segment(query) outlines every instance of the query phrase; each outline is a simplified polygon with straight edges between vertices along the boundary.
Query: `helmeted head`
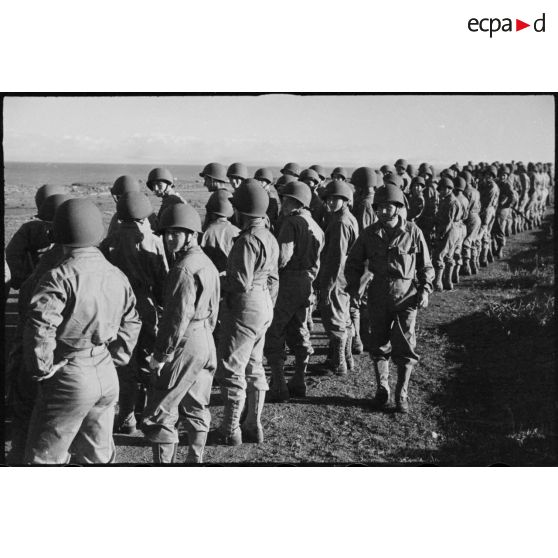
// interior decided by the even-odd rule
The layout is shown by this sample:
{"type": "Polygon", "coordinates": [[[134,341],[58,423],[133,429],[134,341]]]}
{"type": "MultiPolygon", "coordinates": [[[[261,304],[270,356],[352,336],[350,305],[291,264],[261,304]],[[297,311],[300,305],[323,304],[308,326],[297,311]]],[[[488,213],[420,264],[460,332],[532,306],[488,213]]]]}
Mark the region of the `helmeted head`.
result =
{"type": "Polygon", "coordinates": [[[232,187],[235,189],[238,187],[243,180],[249,177],[247,166],[242,163],[237,162],[232,164],[228,167],[226,175],[232,187]]]}
{"type": "Polygon", "coordinates": [[[466,185],[466,182],[464,178],[460,176],[458,176],[453,179],[454,190],[457,191],[461,191],[461,192],[465,189],[466,185]]]}
{"type": "Polygon", "coordinates": [[[299,181],[303,182],[313,190],[319,185],[321,181],[319,174],[315,170],[308,168],[301,172],[299,177],[299,181]]]}
{"type": "Polygon", "coordinates": [[[401,211],[406,205],[404,195],[400,187],[392,184],[380,187],[376,191],[373,204],[373,208],[376,213],[381,224],[388,227],[392,227],[396,224],[401,211]]]}
{"type": "Polygon", "coordinates": [[[395,162],[394,166],[396,170],[399,174],[403,174],[405,172],[408,165],[407,161],[404,159],[400,158],[395,162]]]}
{"type": "Polygon", "coordinates": [[[146,184],[149,189],[154,192],[157,197],[163,197],[172,189],[174,182],[174,178],[169,170],[165,168],[155,168],[150,171],[147,179],[146,184]]]}
{"type": "Polygon", "coordinates": [[[434,175],[432,166],[428,163],[424,162],[419,165],[419,175],[433,177],[434,175]]]}
{"type": "Polygon", "coordinates": [[[300,203],[300,207],[308,208],[310,205],[312,197],[312,192],[309,186],[305,183],[301,181],[292,181],[286,184],[285,184],[282,190],[282,194],[283,198],[290,198],[295,200],[300,203]]]}
{"type": "Polygon", "coordinates": [[[226,190],[221,189],[212,193],[206,204],[206,211],[209,215],[211,213],[222,217],[229,218],[234,214],[234,209],[231,203],[232,194],[226,190]]]}
{"type": "Polygon", "coordinates": [[[329,212],[333,213],[340,210],[345,204],[344,202],[351,204],[353,203],[353,192],[351,186],[346,182],[342,180],[333,180],[327,184],[323,197],[329,212]]]}
{"type": "Polygon", "coordinates": [[[416,176],[418,171],[417,170],[415,166],[411,164],[408,164],[406,168],[406,171],[408,175],[412,178],[416,176]]]}
{"type": "Polygon", "coordinates": [[[42,204],[45,200],[48,197],[55,194],[64,194],[65,190],[63,187],[49,184],[45,184],[40,187],[35,194],[35,204],[38,212],[40,209],[42,204]]]}
{"type": "Polygon", "coordinates": [[[471,184],[472,180],[473,177],[471,172],[467,170],[463,170],[460,174],[461,177],[465,180],[466,184],[467,185],[471,184]]]}
{"type": "Polygon", "coordinates": [[[396,173],[396,171],[394,167],[386,164],[387,165],[382,165],[380,168],[380,172],[385,176],[391,174],[395,175],[396,173]]]}
{"type": "Polygon", "coordinates": [[[404,185],[403,180],[400,175],[396,174],[390,174],[392,173],[388,174],[385,174],[383,178],[384,185],[386,186],[390,185],[398,187],[403,190],[404,185]]]}
{"type": "Polygon", "coordinates": [[[101,241],[104,235],[103,218],[101,212],[98,208],[91,200],[84,198],[72,198],[63,202],[57,209],[54,217],[53,226],[53,239],[55,243],[74,248],[88,247],[97,246],[101,241]]]}
{"type": "Polygon", "coordinates": [[[234,192],[231,202],[234,209],[243,215],[250,217],[265,217],[269,204],[269,196],[256,179],[245,179],[234,192]]]}
{"type": "Polygon", "coordinates": [[[368,167],[358,167],[352,174],[351,178],[351,182],[355,187],[359,191],[367,192],[371,191],[378,186],[378,175],[372,168],[368,167]]]}
{"type": "Polygon", "coordinates": [[[211,193],[221,188],[224,188],[228,181],[226,169],[222,164],[213,162],[206,165],[203,170],[199,174],[204,180],[204,185],[211,193]]]}
{"type": "Polygon", "coordinates": [[[454,188],[454,184],[452,178],[445,176],[440,178],[437,188],[441,195],[445,197],[447,195],[452,192],[454,188]]]}
{"type": "Polygon", "coordinates": [[[254,179],[258,180],[262,185],[266,186],[273,183],[274,179],[273,172],[268,168],[260,168],[256,170],[254,175],[254,179]]]}
{"type": "Polygon", "coordinates": [[[416,176],[411,180],[411,184],[410,186],[411,190],[414,194],[418,194],[422,192],[426,185],[426,182],[423,176],[416,176]]]}
{"type": "Polygon", "coordinates": [[[285,165],[280,171],[283,175],[287,174],[295,177],[298,178],[301,172],[301,167],[297,163],[291,162],[285,165]]]}
{"type": "Polygon", "coordinates": [[[117,198],[127,193],[132,192],[137,192],[141,191],[139,181],[130,175],[122,175],[117,178],[114,182],[112,188],[111,186],[110,192],[113,196],[117,198]]]}
{"type": "Polygon", "coordinates": [[[166,245],[169,252],[174,253],[187,249],[197,239],[197,234],[202,232],[202,228],[200,216],[194,208],[188,204],[178,203],[167,207],[161,215],[159,222],[159,232],[163,232],[166,245]]]}
{"type": "Polygon", "coordinates": [[[318,164],[314,164],[316,165],[311,165],[309,168],[313,170],[317,173],[319,177],[321,182],[325,181],[327,176],[324,167],[318,164]]]}
{"type": "Polygon", "coordinates": [[[488,167],[487,167],[485,171],[486,176],[490,178],[496,178],[498,173],[498,170],[496,166],[492,165],[488,167]]]}
{"type": "Polygon", "coordinates": [[[331,178],[334,180],[339,180],[346,181],[349,175],[346,169],[343,167],[338,166],[334,168],[331,174],[331,178]]]}
{"type": "Polygon", "coordinates": [[[70,199],[71,199],[69,195],[63,194],[52,194],[45,199],[42,204],[38,212],[37,217],[41,220],[47,222],[52,222],[54,218],[56,211],[61,204],[70,199]]]}
{"type": "Polygon", "coordinates": [[[117,205],[117,216],[119,220],[124,221],[141,220],[147,218],[153,213],[153,209],[150,200],[143,192],[136,191],[132,191],[122,195],[118,200],[117,205]]]}

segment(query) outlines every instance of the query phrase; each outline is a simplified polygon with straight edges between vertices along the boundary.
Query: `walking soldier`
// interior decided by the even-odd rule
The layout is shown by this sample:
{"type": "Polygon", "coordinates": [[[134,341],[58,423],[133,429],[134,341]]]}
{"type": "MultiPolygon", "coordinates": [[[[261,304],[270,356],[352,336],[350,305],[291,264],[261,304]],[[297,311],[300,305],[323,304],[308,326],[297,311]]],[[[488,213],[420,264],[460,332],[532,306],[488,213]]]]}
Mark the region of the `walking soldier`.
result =
{"type": "Polygon", "coordinates": [[[175,204],[187,204],[186,200],[175,190],[174,179],[171,172],[165,168],[155,168],[150,171],[146,183],[147,187],[159,198],[161,198],[162,201],[157,216],[158,221],[166,208],[175,204]]]}
{"type": "Polygon", "coordinates": [[[462,247],[462,275],[467,276],[478,273],[478,262],[479,252],[477,242],[481,224],[480,215],[481,208],[480,195],[474,184],[471,172],[464,170],[461,175],[466,184],[462,194],[469,200],[468,215],[465,221],[466,232],[462,247]]]}

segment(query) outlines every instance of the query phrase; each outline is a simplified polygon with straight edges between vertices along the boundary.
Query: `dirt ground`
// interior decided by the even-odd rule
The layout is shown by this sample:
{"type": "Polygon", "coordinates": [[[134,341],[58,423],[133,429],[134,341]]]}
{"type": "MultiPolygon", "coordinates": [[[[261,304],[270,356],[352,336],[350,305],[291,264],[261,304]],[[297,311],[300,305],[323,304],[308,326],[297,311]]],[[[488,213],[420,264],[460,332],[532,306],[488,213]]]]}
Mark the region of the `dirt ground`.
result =
{"type": "MultiPolygon", "coordinates": [[[[473,277],[463,278],[455,290],[432,295],[429,307],[418,314],[418,351],[421,357],[410,384],[411,413],[405,416],[395,413],[392,406],[383,412],[370,409],[374,383],[371,362],[367,353],[355,357],[356,369],[343,379],[321,375],[316,366],[325,358],[326,339],[318,315],[312,339],[315,349],[308,378],[308,397],[279,404],[266,404],[263,419],[266,440],[262,445],[247,444],[233,448],[217,445],[214,429],[219,425],[222,414],[222,403],[218,389],[213,390],[211,398],[212,429],[205,454],[206,464],[397,464],[490,465],[503,463],[511,465],[546,465],[556,463],[556,429],[554,317],[554,244],[548,231],[529,231],[509,238],[504,257],[473,277]],[[548,297],[552,316],[550,323],[541,323],[534,311],[532,318],[509,319],[509,308],[527,309],[534,296],[548,297]]],[[[118,463],[151,464],[151,449],[140,433],[136,436],[115,435],[118,463]]],[[[7,242],[19,225],[32,215],[32,196],[6,191],[5,233],[7,242]]],[[[8,343],[17,317],[15,311],[16,293],[11,294],[6,310],[6,339],[8,343]]],[[[102,208],[108,224],[115,204],[105,191],[94,192],[94,200],[102,208]]],[[[208,193],[198,189],[189,193],[198,209],[203,207],[208,193]]],[[[183,462],[186,454],[187,436],[182,432],[177,462],[183,462]]],[[[293,359],[291,355],[287,362],[287,375],[293,373],[293,359]]],[[[9,449],[9,427],[5,447],[9,449]]]]}

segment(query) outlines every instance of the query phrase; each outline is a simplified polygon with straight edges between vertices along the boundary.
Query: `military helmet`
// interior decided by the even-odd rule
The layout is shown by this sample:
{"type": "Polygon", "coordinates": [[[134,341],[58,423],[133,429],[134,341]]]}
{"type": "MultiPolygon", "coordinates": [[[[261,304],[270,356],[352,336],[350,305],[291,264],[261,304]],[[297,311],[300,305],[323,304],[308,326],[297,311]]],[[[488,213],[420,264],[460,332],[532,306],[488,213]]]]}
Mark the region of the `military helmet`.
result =
{"type": "Polygon", "coordinates": [[[450,169],[454,170],[457,174],[458,173],[461,171],[460,165],[457,163],[455,163],[450,166],[450,169]]]}
{"type": "Polygon", "coordinates": [[[392,185],[398,187],[402,189],[404,185],[403,180],[400,175],[394,174],[388,174],[384,175],[383,180],[385,186],[390,185],[392,185]]]}
{"type": "Polygon", "coordinates": [[[434,177],[432,166],[428,163],[424,162],[419,165],[419,173],[422,173],[429,174],[434,177]]]}
{"type": "Polygon", "coordinates": [[[309,207],[311,202],[312,196],[312,192],[309,186],[305,183],[301,181],[291,181],[283,186],[282,191],[282,197],[289,197],[295,199],[301,203],[303,207],[309,207]]]}
{"type": "Polygon", "coordinates": [[[377,173],[370,167],[359,167],[352,173],[351,180],[352,184],[357,188],[366,189],[370,189],[378,186],[378,182],[377,173]]]}
{"type": "Polygon", "coordinates": [[[198,174],[203,178],[207,177],[217,181],[224,182],[224,183],[228,182],[227,178],[227,174],[224,166],[219,163],[213,162],[206,165],[201,173],[198,174]]]}
{"type": "Polygon", "coordinates": [[[55,243],[61,244],[72,247],[87,247],[99,245],[104,235],[103,218],[101,212],[98,208],[91,200],[84,198],[72,198],[63,202],[57,209],[54,217],[53,226],[53,239],[55,243]]]}
{"type": "Polygon", "coordinates": [[[332,178],[337,175],[342,176],[343,180],[347,179],[349,175],[345,168],[341,167],[335,167],[331,173],[331,178],[332,178]]]}
{"type": "Polygon", "coordinates": [[[461,177],[465,180],[466,184],[470,184],[472,180],[473,177],[471,172],[468,170],[463,170],[460,174],[461,177]]]}
{"type": "Polygon", "coordinates": [[[281,196],[283,195],[282,193],[286,185],[291,182],[296,181],[297,179],[291,175],[281,175],[275,184],[276,187],[279,195],[281,196]]]}
{"type": "Polygon", "coordinates": [[[381,173],[385,175],[386,174],[396,174],[396,171],[394,167],[390,165],[382,165],[380,168],[381,173]]]}
{"type": "Polygon", "coordinates": [[[44,184],[39,188],[35,194],[35,202],[38,212],[46,198],[52,195],[57,194],[63,194],[65,191],[63,187],[48,184],[44,184]]]}
{"type": "Polygon", "coordinates": [[[398,206],[405,207],[405,198],[403,192],[400,187],[391,184],[384,186],[380,187],[376,192],[374,198],[373,207],[375,210],[379,204],[386,203],[391,203],[398,206]]]}
{"type": "Polygon", "coordinates": [[[260,168],[255,172],[254,179],[262,181],[266,181],[271,184],[271,182],[272,184],[274,179],[273,172],[268,168],[260,168]]]}
{"type": "Polygon", "coordinates": [[[177,228],[195,232],[202,232],[201,220],[199,215],[197,212],[190,204],[178,203],[167,207],[160,216],[158,231],[163,232],[170,228],[177,228]]]}
{"type": "Polygon", "coordinates": [[[228,190],[220,189],[212,193],[205,206],[207,213],[211,213],[228,218],[234,214],[234,210],[230,199],[232,195],[228,190]]]}
{"type": "Polygon", "coordinates": [[[308,168],[302,171],[299,176],[299,181],[312,180],[317,184],[321,181],[319,174],[313,169],[308,168]]]}
{"type": "Polygon", "coordinates": [[[232,197],[231,203],[236,210],[245,215],[252,217],[265,217],[269,204],[269,196],[267,193],[255,179],[245,179],[235,191],[232,197]]]}
{"type": "Polygon", "coordinates": [[[233,177],[237,177],[242,179],[246,179],[249,175],[247,167],[242,163],[237,162],[230,165],[228,168],[226,175],[229,178],[233,177]]]}
{"type": "Polygon", "coordinates": [[[464,190],[466,186],[466,182],[464,178],[460,176],[458,176],[453,179],[454,189],[458,191],[462,191],[464,190]]]}
{"type": "Polygon", "coordinates": [[[403,167],[405,169],[407,168],[408,164],[406,160],[400,158],[394,163],[395,168],[399,167],[403,167]]]}
{"type": "Polygon", "coordinates": [[[498,173],[497,167],[496,167],[492,165],[485,170],[486,174],[491,176],[494,178],[496,178],[498,173]]]}
{"type": "Polygon", "coordinates": [[[414,177],[417,173],[417,171],[414,165],[410,164],[408,164],[406,168],[406,171],[409,176],[414,177]]]}
{"type": "Polygon", "coordinates": [[[325,189],[323,196],[324,199],[328,197],[334,196],[339,197],[347,201],[352,202],[353,198],[353,192],[350,186],[346,181],[340,180],[335,179],[328,183],[325,189]]]}
{"type": "Polygon", "coordinates": [[[52,194],[45,199],[42,204],[38,212],[37,217],[42,220],[48,222],[52,222],[54,218],[57,208],[63,203],[67,200],[71,199],[69,195],[63,194],[52,194]]]}
{"type": "Polygon", "coordinates": [[[421,189],[425,187],[426,183],[424,177],[416,176],[412,178],[411,183],[411,187],[415,185],[419,185],[421,189]]]}
{"type": "Polygon", "coordinates": [[[119,196],[123,195],[129,192],[139,192],[141,189],[139,182],[131,175],[124,175],[119,177],[114,181],[113,185],[110,190],[111,195],[119,196]]]}
{"type": "Polygon", "coordinates": [[[174,184],[174,179],[171,172],[165,168],[153,168],[149,173],[146,184],[149,189],[153,191],[153,183],[159,181],[165,182],[170,185],[174,184]]]}
{"type": "Polygon", "coordinates": [[[326,174],[325,170],[321,165],[317,164],[310,166],[309,168],[317,172],[317,173],[322,181],[326,179],[326,174]]]}
{"type": "Polygon", "coordinates": [[[146,218],[154,212],[150,201],[146,195],[142,192],[131,191],[122,195],[122,196],[117,203],[117,218],[122,221],[131,220],[140,220],[146,218]]]}
{"type": "Polygon", "coordinates": [[[298,177],[300,174],[301,170],[300,166],[297,163],[291,162],[289,163],[288,163],[282,168],[280,172],[283,174],[287,172],[289,172],[298,177]]]}
{"type": "Polygon", "coordinates": [[[441,177],[438,183],[438,189],[445,187],[450,188],[452,191],[454,187],[454,183],[452,179],[448,177],[441,177]]]}

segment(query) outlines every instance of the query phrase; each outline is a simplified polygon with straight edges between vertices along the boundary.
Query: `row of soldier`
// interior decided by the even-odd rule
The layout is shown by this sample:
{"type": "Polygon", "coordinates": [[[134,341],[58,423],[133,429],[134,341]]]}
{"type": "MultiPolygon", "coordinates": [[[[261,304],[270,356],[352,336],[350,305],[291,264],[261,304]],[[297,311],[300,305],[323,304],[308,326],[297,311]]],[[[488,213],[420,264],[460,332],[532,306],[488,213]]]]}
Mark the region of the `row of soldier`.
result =
{"type": "Polygon", "coordinates": [[[320,165],[303,170],[293,163],[286,164],[276,183],[270,169],[259,169],[251,180],[244,165],[208,164],[200,174],[211,195],[207,203],[205,224],[176,189],[171,172],[160,168],[151,170],[146,185],[163,201],[157,216],[134,178],[118,177],[111,190],[118,207],[105,237],[93,203],[72,199],[45,186],[36,197],[39,220],[23,225],[5,251],[19,295],[20,321],[13,357],[11,391],[14,412],[12,462],[65,462],[70,447],[82,462],[107,462],[114,459],[114,444],[105,437],[114,413],[115,392],[119,394],[118,432],[135,432],[139,385],[149,385],[141,428],[152,443],[155,462],[172,462],[177,448],[179,407],[185,417],[189,438],[188,460],[200,463],[209,427],[209,396],[215,370],[224,400],[223,441],[228,444],[263,441],[261,418],[267,386],[263,365],[264,352],[271,370],[271,389],[266,399],[285,402],[291,396],[305,397],[313,312],[316,302],[330,343],[325,368],[341,376],[354,367],[352,353],[362,352],[361,329],[372,357],[377,382],[374,405],[382,407],[389,401],[389,357],[397,365],[396,408],[408,412],[408,383],[416,360],[414,331],[417,308],[427,306],[433,278],[429,249],[434,253],[437,289],[451,288],[461,266],[464,274],[473,273],[490,258],[492,223],[498,224],[494,238],[502,247],[506,233],[539,223],[550,186],[542,167],[539,180],[530,167],[526,180],[520,163],[513,175],[505,165],[451,166],[436,181],[431,165],[421,164],[417,175],[400,159],[394,167],[359,168],[349,177],[343,168],[335,168],[328,183],[320,165]],[[98,296],[112,306],[107,291],[94,297],[95,284],[83,304],[90,321],[78,320],[75,298],[71,308],[52,313],[52,291],[44,291],[45,273],[63,265],[70,255],[95,259],[98,245],[105,258],[124,272],[133,295],[136,318],[130,316],[129,295],[126,328],[108,331],[98,296]],[[112,362],[118,366],[119,391],[112,376],[112,397],[99,397],[87,382],[74,386],[76,362],[86,369],[96,359],[103,360],[110,381],[112,362]],[[287,385],[284,370],[287,344],[295,356],[295,373],[287,385]],[[88,328],[68,327],[74,337],[59,335],[63,321],[88,324],[88,328]],[[46,397],[44,385],[60,382],[58,397],[46,397]],[[504,211],[512,206],[520,219],[510,219],[504,211]],[[22,279],[27,261],[34,273],[22,279]],[[507,183],[513,192],[519,187],[524,196],[508,194],[507,183]],[[38,222],[49,224],[40,235],[38,222]],[[35,241],[46,231],[42,247],[35,241]],[[84,392],[86,405],[77,404],[84,392]]]}

